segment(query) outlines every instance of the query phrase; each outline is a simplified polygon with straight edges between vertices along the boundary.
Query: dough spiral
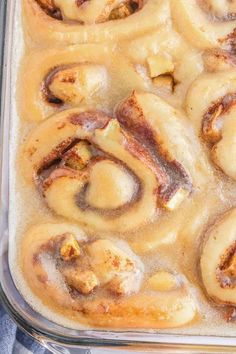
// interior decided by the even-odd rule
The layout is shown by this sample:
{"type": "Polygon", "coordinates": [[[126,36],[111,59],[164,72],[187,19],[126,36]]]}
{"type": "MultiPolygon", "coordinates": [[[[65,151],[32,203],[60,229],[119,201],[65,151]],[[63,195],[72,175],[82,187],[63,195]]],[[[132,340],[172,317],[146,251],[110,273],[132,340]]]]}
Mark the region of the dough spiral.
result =
{"type": "Polygon", "coordinates": [[[195,125],[197,130],[204,141],[208,142],[211,149],[211,156],[214,162],[229,176],[234,179],[236,179],[236,144],[235,140],[236,134],[235,118],[236,98],[236,83],[235,85],[236,74],[235,70],[215,74],[205,74],[196,79],[190,88],[186,98],[186,107],[188,115],[195,125]]]}
{"type": "Polygon", "coordinates": [[[95,108],[109,111],[113,109],[114,104],[131,92],[132,89],[144,90],[149,86],[137,72],[132,64],[122,56],[113,52],[111,48],[107,46],[95,45],[85,45],[71,46],[65,49],[61,50],[56,49],[36,51],[25,57],[21,67],[21,74],[19,78],[19,106],[22,118],[29,121],[39,121],[59,111],[69,108],[81,106],[87,109],[95,108]]]}
{"type": "Polygon", "coordinates": [[[88,225],[97,230],[123,232],[132,230],[152,220],[162,208],[169,210],[176,209],[190,194],[194,187],[200,187],[204,177],[198,167],[199,161],[202,157],[197,145],[193,145],[183,118],[183,125],[179,120],[178,112],[173,109],[163,100],[152,94],[134,92],[129,98],[117,106],[115,119],[99,111],[84,111],[77,108],[63,111],[43,122],[32,132],[23,147],[24,170],[29,180],[34,180],[42,192],[50,208],[58,214],[88,225]],[[179,133],[180,149],[176,148],[176,144],[172,142],[172,136],[177,136],[179,133]],[[167,118],[163,123],[163,116],[167,118]],[[187,149],[188,153],[182,153],[187,149]]]}
{"type": "Polygon", "coordinates": [[[234,208],[225,214],[221,219],[216,222],[209,232],[207,241],[205,243],[201,257],[201,271],[203,283],[208,294],[213,300],[220,304],[232,305],[236,306],[236,295],[235,297],[236,289],[236,252],[236,209],[234,208]]]}
{"type": "Polygon", "coordinates": [[[182,35],[196,47],[204,49],[221,46],[227,44],[227,41],[235,37],[236,19],[236,9],[235,2],[231,3],[231,4],[226,1],[208,0],[171,0],[172,16],[177,28],[182,35]]]}
{"type": "Polygon", "coordinates": [[[74,0],[23,0],[23,7],[25,23],[28,35],[35,41],[43,45],[54,44],[63,45],[83,43],[96,43],[108,41],[115,41],[132,36],[141,34],[156,28],[167,19],[168,7],[166,2],[162,0],[94,0],[79,2],[76,5],[74,0]]]}
{"type": "Polygon", "coordinates": [[[163,271],[158,273],[148,281],[144,281],[144,267],[141,261],[129,248],[126,243],[112,239],[96,239],[88,241],[86,237],[78,227],[68,224],[48,224],[35,225],[24,234],[20,258],[23,272],[33,292],[40,297],[45,304],[52,306],[61,312],[82,323],[97,327],[110,328],[168,328],[181,326],[193,320],[197,310],[193,299],[184,281],[179,277],[163,271]]]}

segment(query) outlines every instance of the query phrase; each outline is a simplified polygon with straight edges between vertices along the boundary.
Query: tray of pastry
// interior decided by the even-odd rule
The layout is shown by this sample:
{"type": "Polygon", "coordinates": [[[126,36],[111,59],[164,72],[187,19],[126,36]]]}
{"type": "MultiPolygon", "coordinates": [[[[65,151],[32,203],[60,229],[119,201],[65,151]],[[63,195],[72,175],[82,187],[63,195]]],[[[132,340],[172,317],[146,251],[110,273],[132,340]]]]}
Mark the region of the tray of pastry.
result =
{"type": "Polygon", "coordinates": [[[236,72],[235,47],[236,1],[196,0],[79,0],[23,0],[16,3],[9,1],[7,5],[2,88],[1,147],[1,297],[18,324],[46,345],[103,346],[130,347],[149,350],[184,350],[191,351],[235,350],[236,251],[236,72]]]}

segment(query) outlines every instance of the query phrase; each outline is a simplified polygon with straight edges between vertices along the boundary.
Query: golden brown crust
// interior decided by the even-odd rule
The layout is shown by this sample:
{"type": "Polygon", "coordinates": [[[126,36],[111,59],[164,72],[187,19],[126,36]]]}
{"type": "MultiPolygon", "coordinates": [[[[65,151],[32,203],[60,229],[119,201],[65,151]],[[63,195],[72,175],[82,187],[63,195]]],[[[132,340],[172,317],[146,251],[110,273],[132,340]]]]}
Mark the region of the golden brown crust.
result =
{"type": "Polygon", "coordinates": [[[236,103],[236,93],[229,93],[215,102],[210,106],[205,114],[204,114],[202,122],[202,133],[204,140],[213,144],[217,143],[222,137],[221,132],[223,124],[222,120],[223,116],[230,112],[234,107],[236,103]]]}

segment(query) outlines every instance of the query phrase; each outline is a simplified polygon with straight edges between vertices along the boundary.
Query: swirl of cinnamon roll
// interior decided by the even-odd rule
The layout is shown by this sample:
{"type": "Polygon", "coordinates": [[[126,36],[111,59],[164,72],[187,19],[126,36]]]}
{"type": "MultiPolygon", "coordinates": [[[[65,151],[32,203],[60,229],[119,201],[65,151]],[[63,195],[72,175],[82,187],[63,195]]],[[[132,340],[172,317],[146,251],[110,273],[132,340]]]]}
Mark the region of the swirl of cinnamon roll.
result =
{"type": "Polygon", "coordinates": [[[168,7],[164,0],[81,0],[77,1],[71,0],[23,0],[23,6],[25,23],[29,36],[37,42],[41,42],[43,45],[53,43],[51,42],[62,44],[95,43],[107,41],[116,41],[123,38],[128,38],[132,35],[137,35],[158,27],[160,23],[164,22],[168,14],[168,7]],[[138,25],[142,22],[142,26],[138,25]]]}
{"type": "Polygon", "coordinates": [[[235,36],[234,31],[236,27],[236,5],[235,1],[221,0],[171,0],[172,16],[178,30],[188,40],[195,46],[203,49],[221,46],[229,40],[232,40],[235,36]]]}
{"type": "Polygon", "coordinates": [[[203,54],[203,58],[204,66],[206,71],[211,72],[226,71],[231,69],[236,66],[236,60],[235,51],[230,50],[226,50],[219,48],[214,48],[212,49],[206,50],[203,54]]]}
{"type": "Polygon", "coordinates": [[[72,0],[36,0],[40,7],[50,16],[59,20],[73,20],[78,22],[82,24],[90,24],[106,22],[106,21],[120,19],[127,17],[140,10],[143,6],[143,0],[126,0],[128,1],[120,0],[80,0],[76,1],[72,0]]]}
{"type": "Polygon", "coordinates": [[[80,323],[97,327],[116,328],[124,327],[129,328],[167,328],[181,326],[193,320],[196,313],[196,305],[188,290],[187,286],[182,278],[165,271],[160,271],[146,281],[144,279],[144,266],[140,259],[133,253],[125,242],[114,239],[95,239],[88,241],[86,237],[78,227],[68,224],[48,224],[37,225],[28,230],[23,236],[20,255],[20,262],[23,274],[33,293],[47,306],[60,313],[63,309],[63,316],[67,316],[80,323]]]}
{"type": "Polygon", "coordinates": [[[208,238],[204,246],[201,258],[201,267],[202,281],[209,296],[216,302],[220,304],[232,305],[236,306],[236,226],[236,209],[234,208],[225,214],[221,219],[216,222],[209,232],[208,238]]]}
{"type": "Polygon", "coordinates": [[[222,169],[224,173],[236,180],[236,145],[235,141],[236,133],[235,119],[236,109],[236,74],[235,70],[225,72],[214,74],[205,74],[196,79],[190,88],[186,100],[186,107],[188,115],[195,125],[202,138],[208,143],[211,149],[211,156],[216,165],[222,169]]]}
{"type": "Polygon", "coordinates": [[[165,102],[155,95],[144,93],[133,93],[130,97],[119,105],[116,111],[116,120],[99,111],[84,111],[77,109],[66,110],[42,122],[31,134],[24,145],[23,151],[24,167],[24,173],[38,185],[49,207],[60,215],[87,225],[97,230],[126,232],[151,221],[162,208],[169,210],[177,208],[184,199],[188,197],[192,189],[191,172],[196,188],[201,182],[201,172],[197,172],[199,154],[193,148],[191,139],[187,137],[188,131],[184,125],[179,122],[178,113],[165,102]],[[176,139],[178,133],[178,148],[172,139],[176,139]],[[162,117],[166,119],[165,124],[162,117]]]}
{"type": "Polygon", "coordinates": [[[116,112],[116,116],[120,123],[134,135],[137,140],[144,143],[145,148],[148,148],[155,161],[164,166],[166,174],[172,183],[179,185],[179,181],[186,183],[186,186],[192,184],[192,187],[200,188],[210,176],[210,172],[200,146],[191,128],[188,123],[187,118],[178,110],[174,108],[164,100],[156,95],[148,93],[140,93],[134,92],[129,97],[121,102],[117,107],[116,112]],[[174,167],[175,165],[181,167],[178,173],[174,167]],[[201,160],[201,168],[200,170],[198,164],[201,160]],[[163,156],[167,161],[162,160],[163,156]],[[172,169],[176,171],[171,172],[172,169]]]}
{"type": "Polygon", "coordinates": [[[101,108],[101,103],[104,110],[111,111],[115,103],[126,95],[130,93],[131,89],[145,89],[146,85],[145,81],[135,70],[132,64],[122,56],[113,52],[107,46],[93,45],[81,45],[77,46],[72,46],[64,50],[47,50],[33,53],[26,57],[22,65],[19,81],[20,88],[18,101],[21,115],[24,120],[39,121],[61,110],[68,108],[75,107],[79,105],[89,109],[94,107],[101,108]]]}

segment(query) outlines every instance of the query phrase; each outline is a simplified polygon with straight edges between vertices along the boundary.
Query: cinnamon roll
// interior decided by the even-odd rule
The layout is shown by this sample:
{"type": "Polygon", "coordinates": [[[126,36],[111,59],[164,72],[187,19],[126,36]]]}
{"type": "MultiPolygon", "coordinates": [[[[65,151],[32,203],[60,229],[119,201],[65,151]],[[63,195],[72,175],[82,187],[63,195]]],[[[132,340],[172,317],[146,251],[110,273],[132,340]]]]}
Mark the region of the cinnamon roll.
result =
{"type": "Polygon", "coordinates": [[[204,141],[207,142],[211,150],[211,156],[216,165],[222,169],[224,173],[234,179],[236,179],[236,162],[235,158],[236,146],[235,140],[236,134],[235,118],[236,110],[236,83],[235,85],[236,74],[235,70],[214,74],[205,74],[198,78],[192,85],[187,95],[186,102],[186,107],[188,115],[195,125],[197,130],[204,141]]]}
{"type": "Polygon", "coordinates": [[[176,209],[190,194],[193,189],[193,182],[196,188],[200,188],[205,178],[198,166],[201,152],[188,135],[190,132],[185,125],[186,123],[180,114],[157,96],[146,93],[133,93],[130,97],[117,106],[115,119],[99,111],[85,111],[77,109],[65,110],[40,124],[30,135],[23,147],[24,171],[29,180],[33,180],[38,185],[50,208],[58,214],[90,226],[97,230],[125,232],[136,228],[153,219],[159,208],[169,210],[176,209]],[[171,139],[178,137],[178,144],[171,139]],[[178,120],[183,119],[183,124],[178,120]]]}
{"type": "Polygon", "coordinates": [[[144,266],[140,259],[133,253],[125,242],[114,239],[95,239],[88,241],[86,237],[78,227],[68,224],[48,224],[35,225],[24,234],[20,256],[20,260],[23,273],[31,289],[47,306],[51,306],[58,312],[71,317],[74,321],[78,321],[83,324],[106,328],[168,328],[181,326],[193,320],[197,311],[195,303],[183,278],[162,270],[148,279],[144,278],[144,266]]]}
{"type": "Polygon", "coordinates": [[[233,41],[235,37],[236,17],[236,5],[235,1],[221,0],[171,0],[172,17],[178,31],[189,41],[195,46],[203,49],[221,46],[233,41]]]}
{"type": "Polygon", "coordinates": [[[114,52],[108,46],[90,45],[71,46],[64,50],[58,50],[36,51],[25,58],[21,68],[21,74],[19,80],[19,87],[20,87],[18,100],[21,115],[23,119],[33,121],[39,121],[61,110],[78,106],[82,106],[87,109],[96,107],[98,109],[102,106],[103,110],[110,111],[116,102],[127,95],[133,89],[144,89],[149,86],[144,79],[137,72],[132,64],[122,56],[114,52]]]}
{"type": "Polygon", "coordinates": [[[209,232],[207,240],[204,246],[201,258],[201,271],[203,283],[208,294],[216,303],[236,306],[235,288],[236,284],[236,259],[235,255],[236,245],[236,209],[234,208],[225,214],[221,219],[216,222],[209,232]]]}
{"type": "Polygon", "coordinates": [[[194,188],[199,189],[206,183],[206,179],[210,177],[211,173],[200,146],[188,123],[186,118],[182,112],[174,108],[164,100],[155,94],[133,92],[133,94],[119,104],[116,110],[116,116],[122,126],[130,131],[135,136],[137,140],[142,142],[146,148],[148,148],[156,164],[165,166],[164,170],[171,184],[183,185],[185,190],[193,191],[194,188]],[[202,165],[199,169],[199,161],[202,165]],[[166,161],[162,160],[163,156],[166,161]]]}
{"type": "Polygon", "coordinates": [[[28,35],[35,41],[45,45],[53,43],[63,44],[94,43],[109,41],[114,41],[147,32],[147,31],[158,27],[167,18],[168,10],[168,4],[162,0],[81,0],[77,1],[71,0],[23,0],[24,19],[28,35]]]}
{"type": "Polygon", "coordinates": [[[203,60],[201,53],[189,46],[183,38],[170,26],[165,25],[156,31],[135,38],[131,41],[127,41],[123,42],[122,50],[132,63],[146,74],[145,77],[149,78],[150,84],[148,90],[164,98],[169,100],[172,105],[181,107],[187,90],[196,77],[200,75],[204,69],[204,64],[208,59],[203,60]]]}

